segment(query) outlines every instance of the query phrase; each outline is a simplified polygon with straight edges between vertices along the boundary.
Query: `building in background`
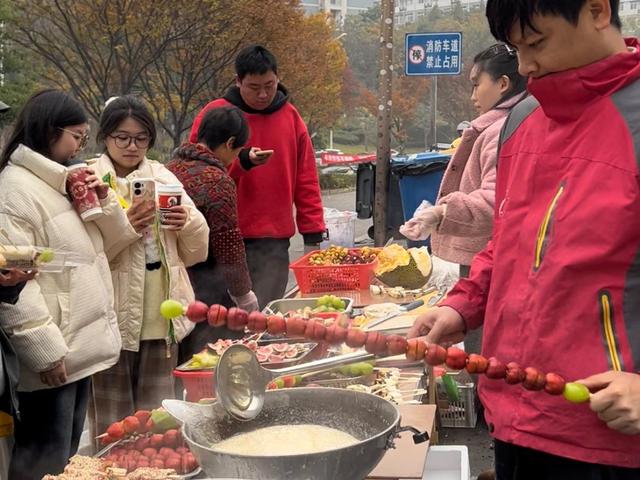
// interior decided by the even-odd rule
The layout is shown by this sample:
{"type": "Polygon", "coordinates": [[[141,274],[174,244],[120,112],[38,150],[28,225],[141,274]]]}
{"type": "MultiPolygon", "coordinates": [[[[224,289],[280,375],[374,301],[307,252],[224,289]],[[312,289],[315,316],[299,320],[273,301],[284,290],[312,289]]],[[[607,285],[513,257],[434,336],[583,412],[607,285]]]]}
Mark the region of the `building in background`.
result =
{"type": "Polygon", "coordinates": [[[621,0],[620,5],[620,13],[621,17],[638,16],[640,15],[640,0],[621,0]]]}
{"type": "Polygon", "coordinates": [[[342,24],[346,16],[364,12],[379,2],[379,0],[303,0],[299,3],[304,9],[306,13],[311,14],[321,12],[329,13],[333,17],[337,24],[342,24]]]}
{"type": "MultiPolygon", "coordinates": [[[[397,25],[402,25],[414,22],[427,15],[434,7],[438,7],[441,11],[445,15],[453,10],[457,0],[396,0],[395,7],[395,21],[397,25]]],[[[484,7],[485,3],[483,0],[458,0],[463,9],[469,11],[478,10],[484,7]]]]}

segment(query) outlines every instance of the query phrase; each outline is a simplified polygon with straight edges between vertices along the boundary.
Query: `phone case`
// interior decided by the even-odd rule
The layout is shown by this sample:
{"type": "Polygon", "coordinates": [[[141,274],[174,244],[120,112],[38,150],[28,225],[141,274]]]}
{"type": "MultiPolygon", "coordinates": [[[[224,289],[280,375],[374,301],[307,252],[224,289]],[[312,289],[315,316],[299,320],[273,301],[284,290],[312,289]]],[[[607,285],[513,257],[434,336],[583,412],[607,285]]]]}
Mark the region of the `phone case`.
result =
{"type": "Polygon", "coordinates": [[[132,196],[135,198],[140,198],[143,200],[150,200],[154,202],[156,201],[155,182],[153,179],[134,179],[131,185],[132,191],[132,196]]]}

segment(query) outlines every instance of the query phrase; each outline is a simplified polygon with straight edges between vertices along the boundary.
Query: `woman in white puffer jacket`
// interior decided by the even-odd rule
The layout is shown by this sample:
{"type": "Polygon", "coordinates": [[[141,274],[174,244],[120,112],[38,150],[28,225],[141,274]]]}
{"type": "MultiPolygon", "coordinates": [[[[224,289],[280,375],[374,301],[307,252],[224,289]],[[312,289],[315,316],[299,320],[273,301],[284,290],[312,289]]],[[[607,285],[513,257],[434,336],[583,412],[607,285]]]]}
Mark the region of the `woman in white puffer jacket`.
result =
{"type": "Polygon", "coordinates": [[[32,245],[71,252],[83,261],[73,268],[66,268],[60,273],[41,272],[35,279],[28,281],[15,305],[0,304],[0,323],[17,353],[21,367],[18,391],[20,413],[15,423],[15,445],[9,475],[12,480],[41,479],[45,473],[59,473],[77,449],[86,413],[91,375],[108,368],[118,361],[121,343],[113,302],[113,291],[107,256],[117,254],[136,234],[119,205],[116,196],[94,175],[87,177],[87,186],[96,188],[104,214],[93,221],[83,221],[72,205],[66,191],[67,163],[86,145],[88,128],[87,117],[79,103],[62,91],[46,90],[31,97],[18,115],[13,132],[0,158],[0,225],[15,244],[32,245]]]}

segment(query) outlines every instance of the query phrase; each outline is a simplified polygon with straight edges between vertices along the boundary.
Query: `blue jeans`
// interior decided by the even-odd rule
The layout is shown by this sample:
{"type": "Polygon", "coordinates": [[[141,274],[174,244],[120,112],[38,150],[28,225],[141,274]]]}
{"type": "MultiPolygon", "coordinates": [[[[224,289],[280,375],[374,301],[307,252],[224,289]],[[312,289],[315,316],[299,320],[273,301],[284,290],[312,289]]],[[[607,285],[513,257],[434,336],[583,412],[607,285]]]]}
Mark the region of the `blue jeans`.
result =
{"type": "Polygon", "coordinates": [[[77,451],[86,415],[89,393],[90,377],[55,388],[39,390],[32,392],[18,392],[21,418],[15,422],[15,441],[9,473],[10,480],[41,480],[45,474],[57,474],[62,472],[70,457],[74,455],[77,451]]]}

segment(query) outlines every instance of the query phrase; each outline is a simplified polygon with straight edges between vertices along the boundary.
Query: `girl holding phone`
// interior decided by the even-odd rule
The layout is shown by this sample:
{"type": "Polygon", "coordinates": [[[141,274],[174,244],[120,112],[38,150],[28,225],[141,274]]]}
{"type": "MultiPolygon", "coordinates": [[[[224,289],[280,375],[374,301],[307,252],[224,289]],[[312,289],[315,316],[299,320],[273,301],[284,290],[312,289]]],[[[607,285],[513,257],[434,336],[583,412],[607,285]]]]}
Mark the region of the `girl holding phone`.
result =
{"type": "Polygon", "coordinates": [[[180,185],[178,179],[162,164],[145,157],[157,137],[152,115],[142,101],[133,96],[116,97],[108,103],[101,116],[96,140],[105,145],[105,152],[95,160],[95,169],[117,194],[131,224],[138,236],[115,257],[109,258],[115,291],[115,302],[122,342],[122,352],[117,365],[93,377],[91,412],[92,428],[96,434],[102,433],[112,422],[117,421],[137,410],[147,410],[157,407],[163,399],[174,397],[174,384],[172,372],[177,363],[177,343],[183,340],[194,326],[184,316],[169,322],[159,315],[161,301],[171,298],[187,304],[194,300],[194,294],[185,268],[206,259],[209,230],[205,220],[186,193],[181,195],[181,204],[170,207],[168,212],[164,213],[161,227],[156,212],[155,189],[167,185],[180,185]]]}

